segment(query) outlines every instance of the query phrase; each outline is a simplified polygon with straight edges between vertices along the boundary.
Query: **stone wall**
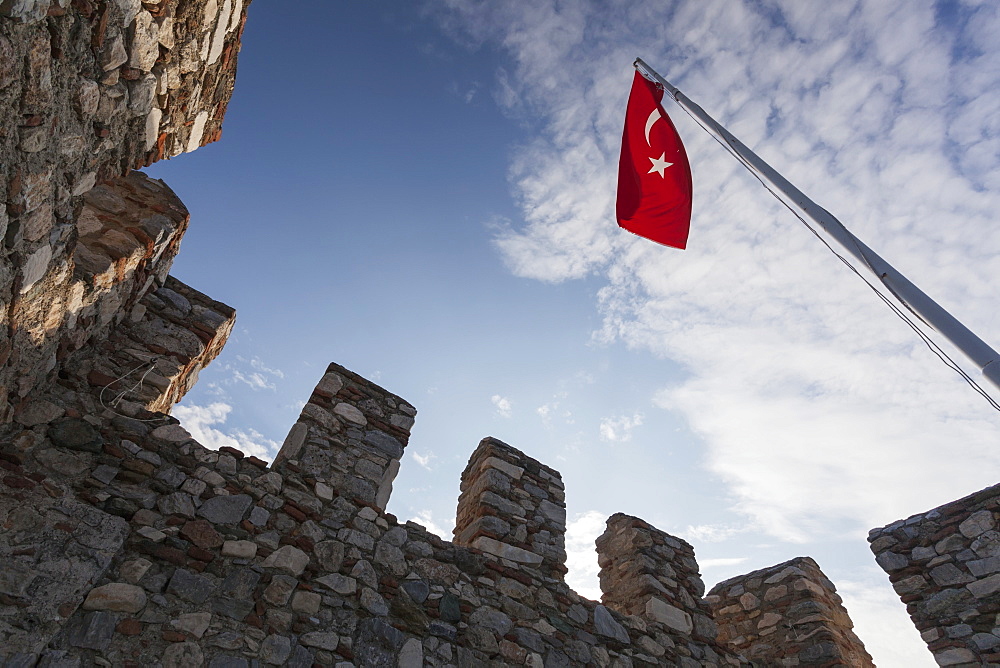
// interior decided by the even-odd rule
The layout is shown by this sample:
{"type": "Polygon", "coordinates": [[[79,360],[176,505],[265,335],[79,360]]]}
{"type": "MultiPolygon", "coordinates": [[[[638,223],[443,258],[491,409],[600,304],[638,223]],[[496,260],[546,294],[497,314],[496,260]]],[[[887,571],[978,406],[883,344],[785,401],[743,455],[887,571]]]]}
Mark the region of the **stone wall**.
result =
{"type": "Polygon", "coordinates": [[[676,665],[688,666],[738,664],[724,643],[718,643],[716,627],[707,604],[702,598],[704,591],[693,549],[688,543],[659,530],[640,519],[619,513],[608,519],[606,531],[596,540],[603,603],[609,608],[625,614],[637,616],[661,626],[667,633],[656,642],[646,642],[645,647],[653,657],[663,657],[662,648],[667,647],[675,648],[676,665]]]}
{"type": "Polygon", "coordinates": [[[340,490],[342,495],[384,511],[417,410],[407,402],[337,364],[331,364],[305,405],[298,420],[292,427],[275,460],[276,466],[285,464],[307,470],[321,481],[325,488],[340,490]]]}
{"type": "Polygon", "coordinates": [[[489,438],[481,442],[462,475],[454,535],[456,545],[470,546],[504,559],[515,562],[539,577],[555,581],[561,580],[567,571],[564,541],[566,516],[564,487],[558,472],[531,459],[521,452],[495,439],[489,438]]]}
{"type": "MultiPolygon", "coordinates": [[[[237,55],[248,2],[237,0],[3,0],[0,4],[0,239],[0,361],[0,418],[9,418],[10,404],[17,404],[35,387],[52,381],[57,373],[57,350],[64,332],[86,337],[98,332],[84,332],[86,319],[75,318],[73,308],[93,306],[105,316],[124,311],[107,284],[109,260],[116,266],[153,261],[135,254],[135,240],[147,246],[156,233],[140,226],[124,230],[99,229],[109,222],[107,209],[88,217],[83,198],[97,184],[109,184],[114,191],[131,168],[190,150],[217,139],[233,87],[237,55]],[[103,289],[80,296],[78,282],[92,280],[103,289]],[[110,297],[103,307],[95,301],[81,306],[79,299],[110,297]],[[101,241],[95,244],[94,231],[100,231],[101,241]]],[[[117,202],[92,198],[87,203],[97,208],[117,202]]]]}
{"type": "Polygon", "coordinates": [[[721,582],[712,589],[707,599],[719,628],[719,640],[753,661],[769,666],[848,666],[862,668],[874,666],[872,659],[852,629],[853,625],[833,584],[810,557],[801,557],[790,561],[721,582]]]}
{"type": "MultiPolygon", "coordinates": [[[[672,665],[695,666],[742,665],[739,657],[686,628],[664,623],[657,615],[631,616],[579,596],[564,583],[556,549],[564,539],[559,474],[495,439],[486,439],[471,457],[468,477],[463,508],[482,519],[487,505],[498,520],[527,527],[519,544],[535,548],[537,558],[515,561],[506,550],[486,551],[445,542],[414,523],[401,524],[376,503],[385,472],[402,455],[414,409],[398,397],[333,364],[318,385],[273,467],[232,449],[206,450],[169,416],[143,413],[140,420],[103,409],[98,392],[53,393],[43,400],[55,408],[48,421],[7,425],[0,436],[0,544],[12,575],[0,581],[0,651],[9,665],[108,661],[112,665],[246,665],[253,660],[268,665],[448,666],[457,665],[672,665]],[[482,471],[502,472],[510,486],[502,509],[485,494],[482,471]]],[[[495,474],[486,473],[492,489],[502,488],[495,474]]],[[[490,531],[509,541],[511,532],[490,531]]]]}
{"type": "MultiPolygon", "coordinates": [[[[46,361],[47,375],[63,393],[102,388],[101,398],[118,412],[134,415],[139,410],[168,411],[196,381],[198,372],[218,354],[233,328],[234,310],[210,299],[167,274],[188,223],[188,212],[167,186],[138,172],[93,188],[84,197],[72,270],[49,273],[42,279],[41,298],[18,303],[13,311],[33,345],[12,348],[8,361],[8,373],[21,372],[16,387],[34,387],[40,379],[22,371],[41,355],[46,361]]],[[[28,424],[52,411],[28,395],[13,402],[14,420],[28,424]]]]}
{"type": "Polygon", "coordinates": [[[924,513],[870,531],[869,540],[877,562],[889,575],[889,579],[939,666],[975,666],[1000,664],[1000,557],[1000,534],[997,523],[1000,513],[1000,484],[924,513]]]}

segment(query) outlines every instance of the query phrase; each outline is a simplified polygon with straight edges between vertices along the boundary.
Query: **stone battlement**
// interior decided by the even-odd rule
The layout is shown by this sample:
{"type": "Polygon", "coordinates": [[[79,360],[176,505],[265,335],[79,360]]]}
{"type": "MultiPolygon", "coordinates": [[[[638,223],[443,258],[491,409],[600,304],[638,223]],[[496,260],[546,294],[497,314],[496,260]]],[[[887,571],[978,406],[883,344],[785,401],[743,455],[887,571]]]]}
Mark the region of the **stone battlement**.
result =
{"type": "Polygon", "coordinates": [[[870,546],[877,563],[889,574],[889,579],[938,664],[944,666],[994,665],[1000,663],[1000,633],[996,622],[1000,609],[1000,534],[998,527],[1000,513],[1000,485],[996,485],[927,512],[872,530],[869,535],[870,546]]]}
{"type": "MultiPolygon", "coordinates": [[[[408,402],[334,363],[320,380],[272,466],[231,448],[208,451],[172,418],[134,406],[134,416],[112,411],[102,402],[102,387],[59,386],[23,406],[20,419],[0,432],[0,556],[12,565],[0,588],[0,642],[9,663],[107,660],[116,666],[162,661],[164,666],[219,665],[255,660],[274,665],[595,665],[750,666],[743,654],[749,647],[758,661],[789,657],[786,647],[748,645],[724,632],[741,617],[706,600],[692,546],[634,517],[615,514],[597,543],[604,603],[583,598],[565,584],[565,503],[560,473],[495,438],[481,441],[462,476],[454,543],[444,541],[413,522],[402,523],[383,510],[417,411],[408,402]],[[68,570],[62,565],[67,554],[78,554],[68,570]]],[[[816,641],[850,634],[847,612],[787,623],[813,625],[816,641]]],[[[794,590],[837,597],[814,563],[795,570],[794,590]]],[[[796,620],[794,612],[772,604],[768,618],[796,620]]],[[[750,621],[761,612],[744,606],[750,621]]]]}
{"type": "Polygon", "coordinates": [[[464,480],[458,533],[469,545],[445,542],[414,523],[401,524],[376,503],[391,462],[399,462],[414,410],[406,402],[334,364],[322,378],[273,467],[228,447],[215,453],[199,445],[173,418],[143,414],[140,420],[110,413],[91,394],[82,417],[57,394],[44,399],[51,421],[7,426],[0,448],[0,510],[3,559],[13,565],[2,585],[1,610],[46,622],[0,626],[8,661],[108,659],[114,665],[162,660],[168,666],[257,659],[266,663],[379,665],[382,660],[407,665],[463,665],[476,661],[509,664],[611,665],[626,658],[661,665],[742,665],[737,655],[658,614],[639,618],[581,597],[565,585],[562,543],[565,519],[558,473],[495,439],[485,439],[472,456],[464,480]],[[88,546],[68,573],[57,569],[71,544],[88,546]]]}
{"type": "Polygon", "coordinates": [[[512,561],[539,577],[559,581],[564,577],[566,556],[564,542],[566,519],[565,496],[560,474],[499,440],[487,438],[479,444],[462,476],[455,530],[455,544],[476,548],[502,561],[512,561]]]}
{"type": "Polygon", "coordinates": [[[874,665],[863,644],[852,630],[853,625],[832,582],[824,575],[815,561],[808,557],[800,557],[778,565],[724,581],[714,587],[706,599],[719,626],[719,639],[751,659],[770,665],[841,665],[857,667],[870,667],[874,665]]]}

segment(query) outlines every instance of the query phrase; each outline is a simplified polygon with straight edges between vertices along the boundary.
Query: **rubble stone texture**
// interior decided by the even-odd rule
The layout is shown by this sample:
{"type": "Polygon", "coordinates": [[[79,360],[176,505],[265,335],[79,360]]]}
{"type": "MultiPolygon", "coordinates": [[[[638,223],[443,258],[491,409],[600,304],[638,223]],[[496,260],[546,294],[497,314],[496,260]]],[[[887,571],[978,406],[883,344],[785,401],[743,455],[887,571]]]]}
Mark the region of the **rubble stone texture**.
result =
{"type": "Polygon", "coordinates": [[[715,657],[718,633],[707,604],[702,599],[704,588],[692,547],[684,541],[658,530],[640,519],[619,513],[608,519],[606,532],[596,540],[603,602],[607,607],[625,614],[638,616],[661,625],[683,641],[689,656],[706,660],[712,665],[726,662],[725,657],[715,657]]]}
{"type": "Polygon", "coordinates": [[[188,215],[168,190],[156,194],[157,183],[149,179],[119,180],[131,169],[196,148],[219,138],[223,116],[233,89],[237,56],[248,3],[244,0],[3,0],[0,4],[0,244],[0,327],[7,333],[0,341],[0,418],[9,419],[11,409],[35,388],[53,381],[68,351],[78,348],[81,339],[102,335],[108,319],[125,317],[127,297],[138,299],[150,286],[138,281],[151,276],[161,286],[188,215]],[[122,209],[152,208],[136,219],[122,209]],[[160,194],[159,204],[148,200],[160,194]],[[157,263],[163,273],[150,269],[157,263]]]}
{"type": "Polygon", "coordinates": [[[847,666],[862,668],[874,666],[872,659],[852,629],[853,625],[833,584],[810,557],[801,557],[790,561],[721,582],[713,588],[706,599],[719,629],[719,641],[742,653],[750,660],[769,666],[847,666]]]}
{"type": "Polygon", "coordinates": [[[889,575],[889,579],[939,666],[960,666],[965,667],[1000,664],[1000,569],[1000,484],[926,512],[870,531],[869,542],[877,562],[889,575]]]}
{"type": "Polygon", "coordinates": [[[529,572],[536,572],[545,577],[560,580],[566,573],[564,540],[566,524],[565,494],[559,473],[530,459],[523,453],[495,439],[483,439],[462,476],[455,531],[455,545],[471,546],[501,558],[516,562],[529,572]]]}
{"type": "MultiPolygon", "coordinates": [[[[0,599],[0,651],[12,665],[54,662],[185,665],[403,665],[659,665],[702,666],[747,665],[738,655],[715,642],[710,621],[699,622],[695,632],[656,611],[634,615],[580,597],[563,582],[564,510],[558,473],[495,439],[485,439],[471,457],[461,504],[463,516],[512,525],[509,533],[481,521],[468,522],[508,548],[488,550],[446,542],[413,523],[401,524],[378,506],[379,490],[402,455],[416,411],[407,402],[339,366],[329,366],[273,466],[229,448],[211,452],[196,442],[169,416],[142,411],[138,420],[102,408],[98,390],[49,393],[30,424],[7,424],[0,439],[0,540],[9,569],[0,599]]],[[[698,578],[689,548],[681,557],[698,578]]],[[[474,544],[483,534],[460,532],[474,544]]],[[[665,535],[643,524],[648,535],[665,535]]]]}

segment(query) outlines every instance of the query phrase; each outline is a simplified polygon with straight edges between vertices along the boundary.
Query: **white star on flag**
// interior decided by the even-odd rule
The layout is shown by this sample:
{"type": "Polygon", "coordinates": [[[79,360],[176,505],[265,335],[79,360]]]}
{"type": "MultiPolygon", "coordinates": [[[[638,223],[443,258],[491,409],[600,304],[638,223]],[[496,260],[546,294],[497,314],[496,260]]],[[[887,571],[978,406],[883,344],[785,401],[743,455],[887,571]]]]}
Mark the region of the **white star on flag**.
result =
{"type": "Polygon", "coordinates": [[[658,159],[654,158],[649,158],[653,166],[647,173],[657,172],[664,179],[664,170],[674,164],[665,161],[665,151],[658,159]]]}

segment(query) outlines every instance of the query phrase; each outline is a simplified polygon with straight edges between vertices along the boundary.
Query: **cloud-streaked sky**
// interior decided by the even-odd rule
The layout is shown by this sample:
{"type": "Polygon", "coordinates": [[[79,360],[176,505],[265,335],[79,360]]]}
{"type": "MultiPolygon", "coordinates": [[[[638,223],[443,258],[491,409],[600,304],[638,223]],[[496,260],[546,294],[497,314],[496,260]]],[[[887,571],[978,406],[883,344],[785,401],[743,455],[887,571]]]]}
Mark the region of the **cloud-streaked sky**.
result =
{"type": "Polygon", "coordinates": [[[244,451],[274,451],[329,360],[340,362],[410,400],[421,410],[389,510],[444,532],[452,527],[459,474],[480,437],[494,435],[561,471],[567,484],[570,580],[583,594],[598,597],[593,541],[612,512],[630,512],[694,543],[707,584],[806,553],[816,558],[841,591],[861,638],[880,666],[934,665],[863,540],[868,530],[994,484],[1000,472],[999,415],[947,368],[851,273],[678,107],[664,101],[692,158],[695,212],[688,251],[668,250],[617,229],[613,213],[618,148],[633,59],[639,55],[988,342],[1000,345],[1000,315],[994,305],[1000,254],[1000,8],[991,2],[734,0],[614,1],[435,0],[424,4],[309,2],[305,14],[257,2],[251,8],[223,142],[150,170],[173,186],[192,210],[191,227],[174,274],[239,311],[237,328],[227,349],[175,413],[208,444],[241,443],[244,451]]]}

